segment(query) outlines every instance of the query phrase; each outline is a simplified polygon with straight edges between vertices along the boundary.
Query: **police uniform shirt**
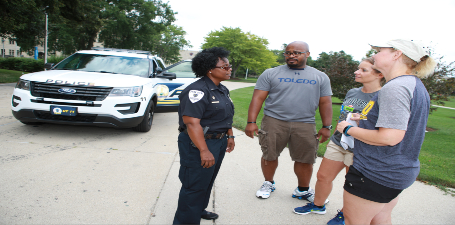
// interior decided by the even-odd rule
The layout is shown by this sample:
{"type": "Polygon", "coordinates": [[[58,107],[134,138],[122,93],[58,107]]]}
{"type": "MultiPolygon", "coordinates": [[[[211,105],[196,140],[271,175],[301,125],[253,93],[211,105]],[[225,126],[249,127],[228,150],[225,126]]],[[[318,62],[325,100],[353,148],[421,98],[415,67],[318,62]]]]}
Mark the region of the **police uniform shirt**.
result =
{"type": "Polygon", "coordinates": [[[186,126],[183,122],[182,116],[187,116],[201,119],[200,123],[202,127],[209,126],[209,133],[217,133],[226,132],[227,130],[232,128],[233,117],[234,113],[234,105],[230,98],[228,89],[220,83],[217,87],[209,77],[205,76],[186,87],[179,96],[180,102],[178,111],[179,117],[179,126],[186,128],[186,126]]]}

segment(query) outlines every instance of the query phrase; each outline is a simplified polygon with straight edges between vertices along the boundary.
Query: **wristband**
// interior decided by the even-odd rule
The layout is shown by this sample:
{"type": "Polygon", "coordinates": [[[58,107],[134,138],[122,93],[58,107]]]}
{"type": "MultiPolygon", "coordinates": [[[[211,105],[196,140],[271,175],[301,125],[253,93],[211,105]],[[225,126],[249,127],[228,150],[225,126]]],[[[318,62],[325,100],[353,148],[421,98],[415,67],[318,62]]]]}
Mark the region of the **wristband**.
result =
{"type": "Polygon", "coordinates": [[[247,122],[247,124],[252,123],[257,123],[255,122],[247,122]]]}
{"type": "Polygon", "coordinates": [[[352,125],[349,125],[347,126],[343,129],[343,132],[346,136],[350,137],[348,136],[352,136],[347,133],[349,129],[353,127],[352,125]]]}

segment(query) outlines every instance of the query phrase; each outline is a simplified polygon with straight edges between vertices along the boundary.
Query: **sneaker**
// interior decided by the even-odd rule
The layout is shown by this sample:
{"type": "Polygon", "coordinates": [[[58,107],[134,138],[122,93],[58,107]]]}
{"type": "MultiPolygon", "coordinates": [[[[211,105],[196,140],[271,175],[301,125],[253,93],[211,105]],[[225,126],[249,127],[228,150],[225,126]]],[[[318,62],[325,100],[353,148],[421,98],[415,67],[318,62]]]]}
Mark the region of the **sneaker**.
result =
{"type": "Polygon", "coordinates": [[[342,213],[339,209],[338,212],[338,214],[326,224],[331,225],[344,225],[345,223],[343,212],[342,213]]]}
{"type": "Polygon", "coordinates": [[[316,206],[312,203],[308,203],[307,205],[300,207],[295,208],[294,211],[297,214],[305,215],[306,214],[312,213],[321,214],[325,214],[326,212],[326,208],[324,204],[323,208],[320,208],[316,206]]]}
{"type": "Polygon", "coordinates": [[[268,181],[265,181],[262,185],[260,189],[256,192],[256,196],[259,198],[261,198],[266,199],[270,197],[270,193],[274,191],[275,189],[275,183],[272,183],[268,181]]]}
{"type": "MultiPolygon", "coordinates": [[[[310,187],[308,191],[306,191],[300,192],[297,187],[293,192],[292,195],[293,198],[297,198],[301,200],[306,200],[310,202],[314,202],[314,190],[310,187]]],[[[327,204],[329,201],[327,198],[324,203],[325,204],[327,204]]]]}

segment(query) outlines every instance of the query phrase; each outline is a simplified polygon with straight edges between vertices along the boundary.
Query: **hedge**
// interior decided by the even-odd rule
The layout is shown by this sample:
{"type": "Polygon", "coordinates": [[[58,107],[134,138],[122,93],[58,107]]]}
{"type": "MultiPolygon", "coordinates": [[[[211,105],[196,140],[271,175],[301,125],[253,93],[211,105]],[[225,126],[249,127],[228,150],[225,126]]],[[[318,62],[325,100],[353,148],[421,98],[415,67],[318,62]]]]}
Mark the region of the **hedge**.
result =
{"type": "MultiPolygon", "coordinates": [[[[12,57],[8,58],[0,58],[0,69],[4,69],[11,70],[29,72],[34,72],[43,71],[44,69],[44,59],[40,59],[36,60],[32,58],[12,57]]],[[[60,56],[58,57],[52,56],[48,58],[48,62],[56,64],[57,63],[66,58],[64,57],[66,56],[60,56]]]]}
{"type": "Polygon", "coordinates": [[[45,60],[41,59],[36,60],[32,58],[11,57],[9,58],[0,58],[0,69],[4,69],[11,70],[29,72],[34,72],[43,71],[44,69],[44,61],[45,60]]]}

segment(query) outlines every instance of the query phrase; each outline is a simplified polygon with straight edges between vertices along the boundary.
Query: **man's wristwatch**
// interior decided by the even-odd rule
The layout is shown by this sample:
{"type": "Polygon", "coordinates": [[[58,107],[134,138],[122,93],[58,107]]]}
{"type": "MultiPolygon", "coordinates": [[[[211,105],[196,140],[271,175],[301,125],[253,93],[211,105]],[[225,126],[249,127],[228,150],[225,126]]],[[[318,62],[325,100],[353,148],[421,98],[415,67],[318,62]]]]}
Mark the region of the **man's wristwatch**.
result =
{"type": "Polygon", "coordinates": [[[235,138],[235,136],[226,135],[227,138],[235,138]]]}
{"type": "Polygon", "coordinates": [[[333,126],[331,125],[327,126],[322,126],[322,128],[326,128],[330,130],[332,130],[333,126]]]}

